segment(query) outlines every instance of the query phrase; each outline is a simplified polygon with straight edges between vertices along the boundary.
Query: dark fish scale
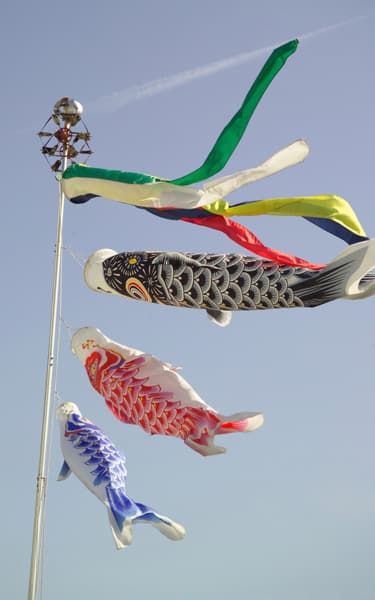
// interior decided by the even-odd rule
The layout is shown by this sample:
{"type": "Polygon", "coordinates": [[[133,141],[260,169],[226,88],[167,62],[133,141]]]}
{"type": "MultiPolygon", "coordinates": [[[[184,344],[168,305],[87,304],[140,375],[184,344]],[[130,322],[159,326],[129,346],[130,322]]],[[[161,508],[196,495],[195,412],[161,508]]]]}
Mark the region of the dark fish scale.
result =
{"type": "MultiPolygon", "coordinates": [[[[247,295],[250,300],[256,305],[261,302],[261,295],[259,290],[255,285],[251,285],[251,286],[247,295]]],[[[243,297],[243,300],[245,300],[245,297],[243,297]]]]}
{"type": "Polygon", "coordinates": [[[254,286],[257,282],[262,276],[264,272],[263,268],[262,267],[258,267],[257,269],[252,272],[251,273],[251,281],[254,286]]]}
{"type": "Polygon", "coordinates": [[[277,290],[276,287],[272,286],[270,286],[268,290],[266,295],[273,305],[277,305],[279,300],[279,295],[277,290]]]}
{"type": "Polygon", "coordinates": [[[287,289],[287,283],[285,279],[280,277],[280,279],[276,282],[275,286],[278,291],[280,298],[281,298],[287,289]]]}
{"type": "Polygon", "coordinates": [[[267,296],[262,296],[261,299],[261,307],[267,309],[272,309],[276,307],[274,305],[271,301],[267,296]]]}
{"type": "Polygon", "coordinates": [[[267,274],[270,285],[273,285],[279,281],[281,277],[281,275],[279,271],[277,271],[268,276],[268,274],[267,274]]]}
{"type": "Polygon", "coordinates": [[[245,310],[253,310],[257,309],[257,303],[249,297],[244,297],[242,302],[241,305],[245,310]]]}
{"type": "Polygon", "coordinates": [[[249,274],[247,272],[243,271],[240,275],[237,282],[242,292],[242,294],[246,294],[250,288],[251,284],[251,278],[249,274]]]}
{"type": "Polygon", "coordinates": [[[217,310],[217,304],[218,303],[214,302],[207,294],[203,296],[203,303],[204,307],[210,309],[217,310]]]}
{"type": "Polygon", "coordinates": [[[172,284],[174,275],[174,269],[172,265],[168,264],[162,264],[164,265],[159,265],[160,272],[160,276],[163,278],[166,288],[170,288],[172,284]]]}
{"type": "Polygon", "coordinates": [[[289,288],[288,287],[284,294],[285,301],[286,301],[289,306],[293,304],[294,300],[294,295],[293,291],[289,288]]]}
{"type": "Polygon", "coordinates": [[[295,296],[294,297],[294,306],[302,307],[304,306],[304,302],[299,298],[295,296]]]}
{"type": "Polygon", "coordinates": [[[278,264],[274,263],[267,263],[267,264],[263,266],[265,274],[269,277],[275,273],[280,271],[280,267],[278,264]]]}
{"type": "Polygon", "coordinates": [[[256,259],[253,259],[245,261],[245,271],[250,272],[256,271],[260,268],[264,269],[263,268],[263,264],[261,260],[256,259]]]}
{"type": "Polygon", "coordinates": [[[229,274],[230,281],[236,281],[244,269],[244,265],[242,263],[238,263],[230,266],[227,270],[229,274]]]}
{"type": "Polygon", "coordinates": [[[207,263],[207,259],[205,255],[203,254],[193,254],[187,253],[186,256],[202,264],[202,266],[206,264],[207,263]]]}
{"type": "Polygon", "coordinates": [[[203,295],[204,294],[209,290],[211,283],[211,273],[209,269],[203,269],[200,275],[194,279],[201,289],[203,295]]]}
{"type": "Polygon", "coordinates": [[[184,290],[182,284],[178,279],[174,278],[169,287],[169,289],[170,293],[177,302],[182,302],[184,299],[184,290]]]}
{"type": "MultiPolygon", "coordinates": [[[[284,266],[280,268],[280,273],[283,278],[287,278],[291,277],[296,274],[297,274],[297,269],[291,266],[284,266]]],[[[305,271],[303,270],[305,269],[301,269],[301,272],[305,271]]]]}
{"type": "Polygon", "coordinates": [[[224,256],[224,259],[226,263],[226,268],[229,269],[234,266],[238,264],[244,265],[245,262],[241,256],[242,255],[234,254],[229,254],[224,256]]]}
{"type": "Polygon", "coordinates": [[[211,288],[208,291],[206,295],[216,306],[217,308],[222,302],[222,295],[215,283],[212,282],[211,288]]]}
{"type": "Polygon", "coordinates": [[[185,296],[184,305],[185,306],[193,308],[201,308],[201,306],[194,300],[190,294],[186,294],[185,296]]]}
{"type": "Polygon", "coordinates": [[[264,273],[259,279],[257,282],[257,287],[261,296],[265,295],[268,291],[270,285],[270,281],[269,280],[264,273]]]}
{"type": "Polygon", "coordinates": [[[197,305],[201,304],[203,300],[203,295],[201,290],[197,282],[195,280],[191,289],[189,295],[197,305]]]}
{"type": "Polygon", "coordinates": [[[212,276],[212,280],[218,288],[221,291],[225,290],[228,287],[230,280],[228,272],[226,270],[222,271],[218,271],[217,273],[213,273],[212,276]]]}
{"type": "Polygon", "coordinates": [[[241,289],[239,285],[233,282],[232,281],[228,287],[227,294],[232,300],[233,300],[235,304],[239,305],[242,301],[242,293],[241,289]]]}
{"type": "Polygon", "coordinates": [[[223,254],[214,254],[210,255],[200,254],[198,259],[197,260],[203,264],[204,264],[216,267],[221,269],[226,268],[225,255],[223,254]]]}
{"type": "Polygon", "coordinates": [[[279,301],[280,307],[289,308],[290,306],[287,301],[284,297],[280,297],[279,301]]]}
{"type": "Polygon", "coordinates": [[[193,284],[194,279],[192,270],[190,267],[186,267],[183,271],[179,276],[182,285],[185,292],[191,291],[190,290],[193,284]]]}
{"type": "Polygon", "coordinates": [[[223,294],[222,297],[222,301],[219,308],[223,308],[229,310],[238,310],[238,303],[235,302],[233,298],[232,298],[227,294],[223,294]]]}

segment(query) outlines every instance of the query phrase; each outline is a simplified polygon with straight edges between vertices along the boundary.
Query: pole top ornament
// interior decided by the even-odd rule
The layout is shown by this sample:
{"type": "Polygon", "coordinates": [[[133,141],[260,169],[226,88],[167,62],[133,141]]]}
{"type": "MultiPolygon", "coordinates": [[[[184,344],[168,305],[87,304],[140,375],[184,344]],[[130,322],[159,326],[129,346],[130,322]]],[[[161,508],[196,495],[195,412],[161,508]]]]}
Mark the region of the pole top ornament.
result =
{"type": "Polygon", "coordinates": [[[55,103],[53,111],[51,115],[43,126],[42,130],[38,134],[40,139],[44,142],[41,151],[53,172],[62,172],[63,158],[67,158],[70,164],[77,162],[85,163],[89,157],[93,152],[88,143],[91,136],[86,126],[81,117],[83,111],[83,107],[81,103],[74,99],[69,97],[63,97],[55,103]],[[44,130],[48,124],[54,124],[59,128],[53,132],[44,130]]]}

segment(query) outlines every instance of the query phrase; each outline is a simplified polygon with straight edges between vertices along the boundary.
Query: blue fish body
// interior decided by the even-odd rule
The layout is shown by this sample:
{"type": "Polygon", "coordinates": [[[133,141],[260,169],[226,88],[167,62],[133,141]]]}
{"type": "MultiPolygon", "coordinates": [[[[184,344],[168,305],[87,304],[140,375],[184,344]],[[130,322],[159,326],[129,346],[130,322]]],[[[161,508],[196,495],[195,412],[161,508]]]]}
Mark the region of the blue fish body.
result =
{"type": "Polygon", "coordinates": [[[57,480],[64,480],[73,472],[80,480],[107,508],[111,527],[117,548],[124,548],[132,542],[132,524],[139,522],[148,522],[157,528],[168,538],[174,540],[182,539],[185,534],[184,528],[170,519],[157,513],[151,507],[134,501],[126,495],[126,482],[127,470],[125,464],[125,458],[116,448],[100,428],[83,417],[75,403],[64,403],[58,407],[57,412],[61,433],[61,446],[64,462],[57,480]]]}

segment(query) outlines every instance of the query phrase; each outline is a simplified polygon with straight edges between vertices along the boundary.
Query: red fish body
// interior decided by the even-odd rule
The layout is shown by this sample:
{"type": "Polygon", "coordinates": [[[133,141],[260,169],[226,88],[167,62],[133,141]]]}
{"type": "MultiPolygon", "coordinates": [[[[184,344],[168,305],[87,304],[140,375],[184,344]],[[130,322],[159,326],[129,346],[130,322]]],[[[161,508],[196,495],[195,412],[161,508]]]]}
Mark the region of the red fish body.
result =
{"type": "Polygon", "coordinates": [[[149,434],[159,434],[181,438],[188,446],[204,455],[226,452],[224,448],[213,445],[213,439],[216,434],[251,431],[259,427],[263,422],[263,416],[258,413],[242,413],[227,417],[222,416],[204,402],[187,382],[169,365],[148,354],[114,343],[94,328],[84,328],[77,331],[72,340],[72,348],[82,361],[92,385],[97,392],[103,396],[108,407],[119,420],[125,423],[138,425],[149,434]]]}

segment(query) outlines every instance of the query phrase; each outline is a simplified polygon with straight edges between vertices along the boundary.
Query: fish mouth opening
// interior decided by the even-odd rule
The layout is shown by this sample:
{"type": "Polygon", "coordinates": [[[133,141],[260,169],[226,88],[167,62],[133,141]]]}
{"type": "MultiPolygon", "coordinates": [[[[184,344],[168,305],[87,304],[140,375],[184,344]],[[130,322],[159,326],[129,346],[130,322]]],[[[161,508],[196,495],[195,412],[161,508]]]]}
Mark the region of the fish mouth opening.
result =
{"type": "Polygon", "coordinates": [[[373,268],[362,277],[358,283],[358,287],[359,291],[365,291],[368,286],[375,282],[375,268],[373,268]]]}
{"type": "Polygon", "coordinates": [[[370,297],[375,294],[375,239],[369,239],[369,240],[352,245],[340,255],[332,264],[345,264],[348,270],[348,274],[345,283],[345,291],[342,297],[348,299],[358,299],[370,297]]]}
{"type": "Polygon", "coordinates": [[[56,412],[57,416],[63,415],[65,416],[71,414],[72,412],[74,413],[81,414],[79,409],[77,405],[74,403],[66,402],[68,403],[62,403],[57,407],[56,412]]]}

